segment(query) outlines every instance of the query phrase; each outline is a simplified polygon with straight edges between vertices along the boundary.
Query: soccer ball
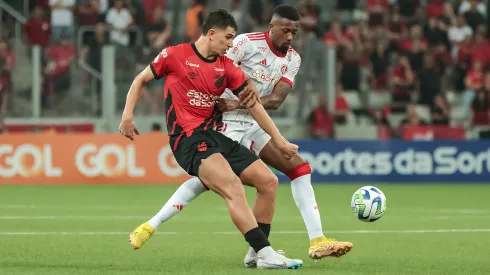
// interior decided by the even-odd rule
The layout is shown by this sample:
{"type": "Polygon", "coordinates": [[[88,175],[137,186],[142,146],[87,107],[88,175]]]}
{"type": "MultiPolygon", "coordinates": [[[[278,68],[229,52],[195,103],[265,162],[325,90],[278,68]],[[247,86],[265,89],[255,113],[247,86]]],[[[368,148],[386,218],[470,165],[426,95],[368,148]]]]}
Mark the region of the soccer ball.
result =
{"type": "Polygon", "coordinates": [[[377,220],[382,217],[386,210],[386,198],[383,192],[379,189],[373,186],[365,186],[360,188],[353,194],[351,202],[351,207],[356,217],[360,220],[366,222],[373,222],[377,220]]]}

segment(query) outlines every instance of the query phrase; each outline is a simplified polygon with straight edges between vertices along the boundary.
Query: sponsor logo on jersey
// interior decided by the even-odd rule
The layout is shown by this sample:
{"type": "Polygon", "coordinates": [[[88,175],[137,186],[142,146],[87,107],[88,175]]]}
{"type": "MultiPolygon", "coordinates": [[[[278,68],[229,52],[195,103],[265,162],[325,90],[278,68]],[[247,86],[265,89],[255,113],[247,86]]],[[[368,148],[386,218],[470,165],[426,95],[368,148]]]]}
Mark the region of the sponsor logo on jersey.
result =
{"type": "Polygon", "coordinates": [[[255,79],[260,80],[264,82],[274,83],[278,81],[279,80],[271,76],[266,75],[262,70],[258,69],[256,69],[252,74],[252,75],[255,79]]]}
{"type": "Polygon", "coordinates": [[[221,68],[214,67],[214,70],[218,72],[224,72],[224,70],[225,69],[221,68]]]}
{"type": "Polygon", "coordinates": [[[167,50],[165,49],[163,49],[161,53],[162,57],[165,58],[168,56],[167,50]]]}
{"type": "Polygon", "coordinates": [[[214,84],[216,88],[221,88],[223,86],[225,78],[225,75],[220,76],[217,80],[216,80],[214,84]]]}
{"type": "Polygon", "coordinates": [[[264,53],[268,51],[270,49],[268,47],[264,46],[259,46],[258,49],[262,52],[264,53]]]}
{"type": "Polygon", "coordinates": [[[166,49],[163,49],[155,58],[153,61],[155,63],[157,63],[160,59],[161,57],[166,58],[168,55],[166,49]]]}
{"type": "Polygon", "coordinates": [[[192,63],[188,61],[186,61],[186,65],[193,67],[195,67],[199,68],[199,64],[192,63]]]}
{"type": "Polygon", "coordinates": [[[195,72],[189,72],[188,74],[189,78],[192,78],[190,79],[195,80],[198,76],[199,75],[195,72]]]}
{"type": "Polygon", "coordinates": [[[282,65],[281,68],[281,73],[284,74],[288,71],[287,65],[282,65]]]}
{"type": "Polygon", "coordinates": [[[267,65],[267,59],[265,58],[259,62],[261,63],[261,64],[265,66],[267,65]]]}
{"type": "Polygon", "coordinates": [[[241,48],[244,44],[248,42],[248,39],[245,37],[243,37],[232,49],[232,54],[236,54],[239,48],[241,48]]]}
{"type": "Polygon", "coordinates": [[[220,97],[214,95],[204,94],[200,92],[193,90],[187,91],[187,95],[189,99],[189,104],[193,106],[202,107],[214,108],[215,104],[215,103],[219,98],[220,97]]]}
{"type": "Polygon", "coordinates": [[[238,52],[237,56],[237,60],[242,60],[244,57],[244,52],[238,52]]]}

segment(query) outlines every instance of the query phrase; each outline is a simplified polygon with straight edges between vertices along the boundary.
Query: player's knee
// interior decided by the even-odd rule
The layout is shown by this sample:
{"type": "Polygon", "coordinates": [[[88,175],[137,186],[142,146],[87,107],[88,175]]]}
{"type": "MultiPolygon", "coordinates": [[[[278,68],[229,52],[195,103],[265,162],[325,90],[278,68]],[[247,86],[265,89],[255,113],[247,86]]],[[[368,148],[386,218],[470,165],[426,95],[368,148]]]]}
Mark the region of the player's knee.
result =
{"type": "Polygon", "coordinates": [[[288,176],[290,179],[292,181],[300,177],[310,174],[312,172],[310,164],[306,162],[302,162],[304,163],[298,165],[288,173],[288,176]]]}
{"type": "Polygon", "coordinates": [[[277,194],[278,184],[278,179],[276,175],[269,171],[268,173],[263,173],[265,174],[260,176],[260,182],[257,186],[257,190],[262,193],[267,193],[273,195],[277,194]]]}

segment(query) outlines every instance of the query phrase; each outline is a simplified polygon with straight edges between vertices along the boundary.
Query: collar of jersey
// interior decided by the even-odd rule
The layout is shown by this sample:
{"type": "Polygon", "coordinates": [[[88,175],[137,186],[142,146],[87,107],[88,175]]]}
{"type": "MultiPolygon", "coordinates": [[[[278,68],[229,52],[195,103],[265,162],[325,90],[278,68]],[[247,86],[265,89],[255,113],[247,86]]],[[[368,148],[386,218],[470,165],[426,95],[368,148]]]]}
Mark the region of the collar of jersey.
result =
{"type": "Polygon", "coordinates": [[[267,43],[269,47],[274,54],[279,57],[285,57],[286,55],[286,53],[283,54],[283,53],[278,52],[272,43],[269,36],[269,32],[267,31],[265,32],[264,32],[266,40],[267,43]]]}
{"type": "Polygon", "coordinates": [[[199,51],[197,49],[195,45],[195,43],[191,43],[191,44],[193,50],[196,54],[203,62],[209,63],[213,63],[218,59],[216,56],[216,58],[212,60],[208,59],[201,55],[199,51]]]}

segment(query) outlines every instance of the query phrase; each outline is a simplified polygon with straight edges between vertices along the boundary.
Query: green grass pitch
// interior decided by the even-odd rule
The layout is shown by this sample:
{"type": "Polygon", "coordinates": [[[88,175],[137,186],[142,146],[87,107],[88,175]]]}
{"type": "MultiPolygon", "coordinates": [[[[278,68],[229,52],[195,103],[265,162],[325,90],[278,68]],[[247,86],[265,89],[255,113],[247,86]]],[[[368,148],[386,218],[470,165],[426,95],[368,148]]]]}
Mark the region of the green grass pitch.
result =
{"type": "MultiPolygon", "coordinates": [[[[490,274],[490,207],[486,200],[490,194],[490,185],[446,185],[398,184],[388,185],[376,184],[387,196],[387,211],[384,217],[373,223],[360,222],[353,215],[350,208],[350,199],[355,190],[364,184],[314,185],[326,236],[354,242],[354,249],[345,257],[324,259],[316,263],[307,257],[308,239],[303,222],[292,198],[290,187],[286,184],[281,185],[278,194],[277,209],[270,238],[274,248],[284,250],[287,256],[303,259],[306,264],[299,270],[264,271],[245,269],[242,260],[248,246],[230,221],[225,205],[218,196],[210,192],[205,193],[173,219],[161,226],[157,234],[141,250],[133,251],[128,241],[128,233],[155,214],[178,186],[0,186],[0,274],[230,274],[234,275],[247,274],[384,274],[388,275],[409,274],[490,274]]],[[[254,197],[254,190],[247,187],[247,193],[250,203],[254,197]]]]}

